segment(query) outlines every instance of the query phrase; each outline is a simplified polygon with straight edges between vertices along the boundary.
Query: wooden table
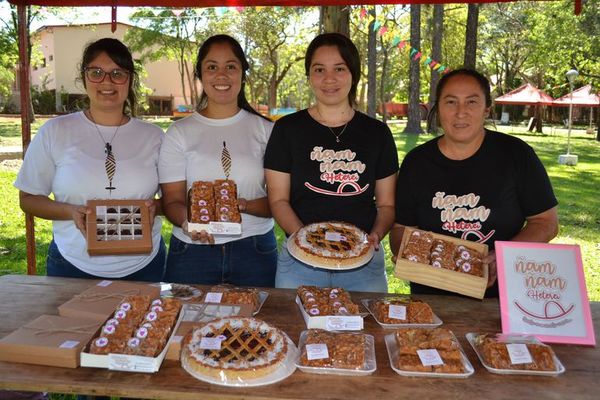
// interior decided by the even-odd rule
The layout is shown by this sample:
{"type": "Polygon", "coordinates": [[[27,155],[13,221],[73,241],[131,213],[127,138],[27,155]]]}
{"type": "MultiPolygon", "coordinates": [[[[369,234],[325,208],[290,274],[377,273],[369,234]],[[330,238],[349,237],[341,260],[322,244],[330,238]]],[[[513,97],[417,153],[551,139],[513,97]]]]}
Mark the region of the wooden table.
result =
{"type": "MultiPolygon", "coordinates": [[[[444,322],[443,326],[454,330],[476,372],[466,379],[409,378],[400,376],[391,369],[384,341],[384,330],[370,317],[365,318],[365,331],[374,335],[378,370],[372,375],[359,377],[329,376],[304,373],[298,370],[286,379],[273,385],[251,388],[235,388],[212,385],[196,380],[180,367],[179,362],[165,360],[159,372],[154,374],[120,372],[91,368],[73,369],[0,362],[0,389],[79,393],[161,399],[276,399],[372,399],[413,398],[532,399],[598,398],[597,384],[600,377],[600,349],[580,346],[553,345],[555,352],[566,368],[566,372],[558,377],[504,376],[489,373],[480,363],[464,336],[469,331],[496,332],[500,330],[499,307],[497,300],[480,301],[466,298],[435,296],[421,296],[444,322]]],[[[8,275],[0,277],[0,338],[42,314],[56,314],[58,306],[97,281],[37,276],[8,275]]],[[[295,291],[269,288],[270,295],[258,316],[284,330],[296,343],[305,324],[294,301],[295,291]]],[[[600,303],[591,303],[596,334],[600,331],[600,303]]],[[[374,295],[366,293],[352,293],[354,302],[374,295]]]]}

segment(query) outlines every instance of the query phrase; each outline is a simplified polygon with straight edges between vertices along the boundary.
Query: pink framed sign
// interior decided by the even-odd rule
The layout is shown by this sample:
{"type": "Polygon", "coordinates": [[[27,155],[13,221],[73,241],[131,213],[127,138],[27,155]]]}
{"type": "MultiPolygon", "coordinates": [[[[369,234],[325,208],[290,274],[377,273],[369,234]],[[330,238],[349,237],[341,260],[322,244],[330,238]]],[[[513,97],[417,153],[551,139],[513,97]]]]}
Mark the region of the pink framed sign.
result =
{"type": "Polygon", "coordinates": [[[502,328],[503,333],[520,333],[533,335],[543,342],[588,345],[595,345],[595,337],[584,276],[580,248],[576,245],[497,241],[495,247],[497,260],[502,328]]]}

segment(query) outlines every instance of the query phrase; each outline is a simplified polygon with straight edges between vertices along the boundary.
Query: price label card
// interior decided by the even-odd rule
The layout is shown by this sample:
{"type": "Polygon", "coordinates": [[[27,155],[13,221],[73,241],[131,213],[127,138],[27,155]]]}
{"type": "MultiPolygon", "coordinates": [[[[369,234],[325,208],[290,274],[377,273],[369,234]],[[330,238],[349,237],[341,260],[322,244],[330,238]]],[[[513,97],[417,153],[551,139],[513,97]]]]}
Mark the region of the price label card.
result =
{"type": "Polygon", "coordinates": [[[362,317],[358,316],[328,316],[326,322],[325,330],[361,330],[363,326],[363,321],[362,317]]]}
{"type": "Polygon", "coordinates": [[[222,338],[218,337],[203,337],[201,338],[200,347],[201,349],[216,350],[221,350],[222,338]]]}
{"type": "Polygon", "coordinates": [[[513,343],[511,344],[506,344],[507,350],[512,364],[519,364],[532,363],[532,358],[530,353],[527,348],[526,344],[521,344],[513,343]]]}
{"type": "Polygon", "coordinates": [[[423,349],[421,350],[417,350],[417,353],[420,359],[423,366],[428,366],[443,365],[444,363],[436,349],[423,349]]]}
{"type": "Polygon", "coordinates": [[[66,340],[58,347],[61,348],[75,348],[80,342],[78,341],[70,340],[66,340]]]}
{"type": "Polygon", "coordinates": [[[209,292],[206,294],[205,301],[205,302],[210,303],[220,303],[222,299],[223,293],[217,292],[209,292]]]}
{"type": "Polygon", "coordinates": [[[402,320],[406,320],[406,306],[396,305],[390,304],[389,307],[389,311],[388,315],[390,318],[402,320]]]}
{"type": "Polygon", "coordinates": [[[313,360],[330,358],[329,357],[327,345],[323,343],[317,344],[307,344],[306,346],[307,356],[308,360],[313,360]]]}
{"type": "Polygon", "coordinates": [[[346,237],[341,234],[342,233],[328,231],[326,232],[325,233],[325,239],[329,241],[333,241],[338,242],[345,240],[346,240],[346,237]]]}
{"type": "Polygon", "coordinates": [[[148,373],[155,372],[156,368],[154,364],[154,359],[149,357],[136,356],[117,354],[110,353],[108,356],[108,368],[112,370],[128,371],[135,372],[144,372],[148,373]]]}

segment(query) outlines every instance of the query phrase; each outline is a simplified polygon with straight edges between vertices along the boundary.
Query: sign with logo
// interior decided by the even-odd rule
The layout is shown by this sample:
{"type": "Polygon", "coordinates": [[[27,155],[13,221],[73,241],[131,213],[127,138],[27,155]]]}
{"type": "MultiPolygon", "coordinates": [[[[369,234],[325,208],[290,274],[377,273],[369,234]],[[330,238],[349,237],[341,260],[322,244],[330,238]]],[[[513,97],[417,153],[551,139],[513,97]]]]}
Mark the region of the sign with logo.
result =
{"type": "Polygon", "coordinates": [[[502,326],[503,333],[520,333],[533,335],[543,342],[595,345],[595,339],[580,250],[579,246],[573,245],[496,241],[495,246],[498,269],[498,277],[502,326]]]}

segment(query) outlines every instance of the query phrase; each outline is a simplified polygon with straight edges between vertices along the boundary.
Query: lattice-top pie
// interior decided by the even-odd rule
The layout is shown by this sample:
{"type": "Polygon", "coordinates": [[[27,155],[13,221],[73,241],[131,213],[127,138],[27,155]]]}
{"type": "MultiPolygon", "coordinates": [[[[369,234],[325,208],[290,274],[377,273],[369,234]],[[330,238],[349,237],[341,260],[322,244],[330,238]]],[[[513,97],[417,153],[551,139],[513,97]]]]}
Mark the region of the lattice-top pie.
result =
{"type": "Polygon", "coordinates": [[[182,361],[185,367],[197,373],[223,380],[234,380],[258,378],[274,372],[282,363],[285,359],[288,351],[285,333],[263,321],[253,318],[241,318],[231,317],[216,320],[192,331],[184,340],[182,351],[182,361]]]}
{"type": "Polygon", "coordinates": [[[356,226],[342,222],[321,222],[307,225],[303,227],[295,234],[294,239],[290,244],[293,248],[293,255],[312,265],[320,265],[327,267],[359,266],[369,261],[372,256],[371,246],[367,240],[367,234],[356,226]]]}

